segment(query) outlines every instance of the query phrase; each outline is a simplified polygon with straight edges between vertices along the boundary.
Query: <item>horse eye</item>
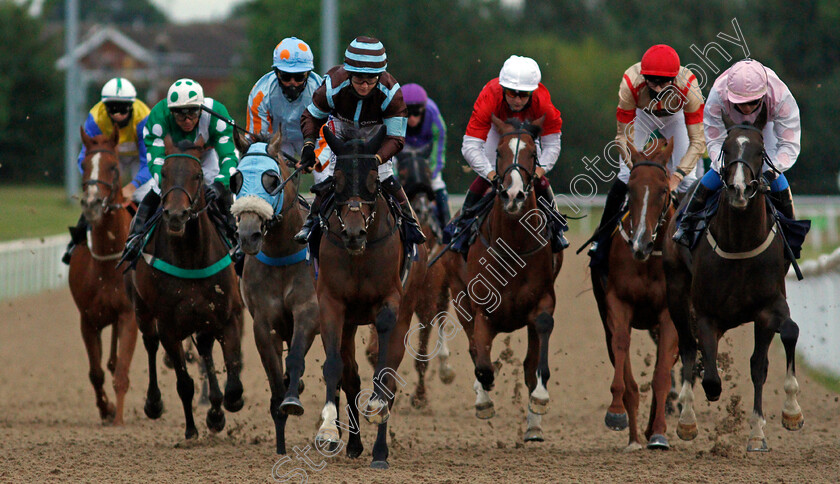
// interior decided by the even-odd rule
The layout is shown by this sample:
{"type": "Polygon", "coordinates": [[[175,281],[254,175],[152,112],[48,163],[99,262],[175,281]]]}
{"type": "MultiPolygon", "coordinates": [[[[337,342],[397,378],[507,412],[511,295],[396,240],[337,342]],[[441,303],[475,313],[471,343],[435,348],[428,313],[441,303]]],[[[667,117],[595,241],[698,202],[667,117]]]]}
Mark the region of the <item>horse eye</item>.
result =
{"type": "Polygon", "coordinates": [[[276,195],[279,190],[280,186],[280,176],[274,171],[268,171],[263,173],[261,179],[264,189],[272,196],[276,195]]]}
{"type": "Polygon", "coordinates": [[[243,174],[239,171],[237,171],[231,176],[229,184],[232,194],[238,195],[242,187],[243,183],[243,174]]]}

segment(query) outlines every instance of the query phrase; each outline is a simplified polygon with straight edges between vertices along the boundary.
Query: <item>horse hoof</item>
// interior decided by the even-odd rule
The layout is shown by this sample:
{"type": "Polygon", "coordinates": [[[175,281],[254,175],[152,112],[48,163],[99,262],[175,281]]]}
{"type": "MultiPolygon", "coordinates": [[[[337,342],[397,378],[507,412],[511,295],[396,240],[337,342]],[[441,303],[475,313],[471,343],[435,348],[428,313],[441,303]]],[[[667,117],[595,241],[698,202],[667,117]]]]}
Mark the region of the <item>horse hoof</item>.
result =
{"type": "Polygon", "coordinates": [[[100,412],[100,416],[104,424],[108,425],[109,424],[113,423],[116,416],[116,409],[113,403],[109,402],[104,410],[100,412]]]}
{"type": "Polygon", "coordinates": [[[359,457],[363,451],[363,445],[360,444],[356,445],[352,445],[348,442],[347,453],[347,457],[354,459],[359,457]]]}
{"type": "Polygon", "coordinates": [[[769,448],[767,442],[765,438],[750,438],[748,442],[747,449],[748,452],[769,452],[769,448]]]}
{"type": "Polygon", "coordinates": [[[531,412],[537,415],[543,415],[547,413],[548,409],[549,399],[542,399],[531,396],[529,400],[529,405],[528,407],[531,412]]]}
{"type": "Polygon", "coordinates": [[[286,397],[280,406],[280,410],[287,415],[300,416],[304,414],[304,408],[302,404],[298,398],[292,397],[286,397]]]}
{"type": "Polygon", "coordinates": [[[387,461],[373,461],[370,466],[371,468],[375,469],[379,469],[386,470],[390,467],[387,461]]]}
{"type": "Polygon", "coordinates": [[[790,415],[783,412],[782,415],[783,419],[782,421],[784,428],[790,431],[796,431],[802,428],[804,424],[804,418],[802,413],[795,415],[790,415]]]}
{"type": "Polygon", "coordinates": [[[224,412],[220,409],[217,410],[212,408],[208,410],[206,418],[206,424],[208,428],[211,432],[219,432],[223,430],[226,422],[225,416],[224,412]]]}
{"type": "Polygon", "coordinates": [[[541,428],[532,428],[527,430],[524,436],[524,442],[544,442],[543,434],[541,428]]]}
{"type": "Polygon", "coordinates": [[[340,443],[340,437],[337,429],[320,429],[316,435],[315,440],[316,448],[321,449],[327,448],[331,452],[335,450],[340,443]]]}
{"type": "Polygon", "coordinates": [[[194,428],[187,428],[185,432],[185,439],[189,441],[190,440],[195,439],[198,437],[198,433],[197,429],[193,427],[194,428]]]}
{"type": "Polygon", "coordinates": [[[155,402],[147,400],[144,406],[144,411],[147,417],[154,420],[160,418],[162,414],[164,409],[162,399],[155,402]]]}
{"type": "Polygon", "coordinates": [[[386,407],[375,412],[368,407],[368,412],[366,412],[365,417],[368,422],[372,424],[379,425],[386,423],[389,419],[390,413],[386,407]]]}
{"type": "Polygon", "coordinates": [[[615,413],[607,412],[605,416],[605,423],[608,428],[615,431],[621,431],[627,428],[629,424],[628,421],[628,417],[626,413],[619,414],[615,413]]]}
{"type": "Polygon", "coordinates": [[[698,434],[698,429],[696,423],[688,424],[684,424],[680,422],[677,428],[677,434],[680,439],[686,441],[690,441],[696,438],[698,434]]]}
{"type": "Polygon", "coordinates": [[[476,413],[476,417],[480,419],[489,419],[495,417],[495,411],[493,401],[482,404],[475,405],[476,413]]]}
{"type": "Polygon", "coordinates": [[[651,437],[647,445],[647,449],[669,450],[670,446],[667,439],[664,435],[660,434],[655,434],[651,436],[651,437]]]}
{"type": "Polygon", "coordinates": [[[644,447],[638,442],[633,442],[629,444],[628,444],[622,451],[626,453],[629,452],[634,452],[642,449],[644,447]]]}
{"type": "Polygon", "coordinates": [[[417,409],[421,409],[425,408],[428,404],[427,400],[425,396],[420,396],[415,394],[410,397],[410,401],[413,408],[417,409]]]}
{"type": "Polygon", "coordinates": [[[721,384],[719,380],[704,380],[702,384],[708,401],[713,402],[718,401],[720,398],[722,389],[721,384]]]}
{"type": "Polygon", "coordinates": [[[244,404],[244,399],[240,396],[237,400],[233,400],[225,398],[224,402],[224,406],[226,410],[233,413],[237,412],[243,408],[244,404]]]}
{"type": "Polygon", "coordinates": [[[451,384],[454,380],[456,375],[454,369],[447,367],[443,368],[440,368],[439,377],[442,383],[447,384],[451,384]]]}

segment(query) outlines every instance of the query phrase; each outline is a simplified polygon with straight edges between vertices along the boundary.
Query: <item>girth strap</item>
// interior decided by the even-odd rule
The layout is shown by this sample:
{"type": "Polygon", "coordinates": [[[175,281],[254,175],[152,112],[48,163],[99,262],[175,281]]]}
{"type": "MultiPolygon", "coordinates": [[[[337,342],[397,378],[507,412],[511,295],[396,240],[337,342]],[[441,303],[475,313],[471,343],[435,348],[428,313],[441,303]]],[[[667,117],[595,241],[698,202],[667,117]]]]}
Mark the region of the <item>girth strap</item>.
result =
{"type": "Polygon", "coordinates": [[[777,232],[777,224],[774,223],[764,242],[756,248],[747,252],[736,252],[738,253],[727,252],[720,249],[710,230],[706,230],[706,238],[716,254],[721,258],[733,260],[740,260],[752,258],[757,256],[764,252],[771,244],[777,232]]]}

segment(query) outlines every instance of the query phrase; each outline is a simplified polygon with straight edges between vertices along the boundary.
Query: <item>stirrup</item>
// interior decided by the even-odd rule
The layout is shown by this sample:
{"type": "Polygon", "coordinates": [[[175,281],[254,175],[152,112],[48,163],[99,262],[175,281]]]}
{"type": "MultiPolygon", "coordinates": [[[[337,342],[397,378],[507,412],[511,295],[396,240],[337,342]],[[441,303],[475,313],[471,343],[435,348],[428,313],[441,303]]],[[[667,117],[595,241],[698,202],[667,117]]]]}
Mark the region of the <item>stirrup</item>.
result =
{"type": "Polygon", "coordinates": [[[318,218],[317,216],[309,216],[305,221],[302,227],[299,232],[294,235],[293,239],[297,242],[301,244],[305,244],[308,242],[315,224],[318,218]]]}

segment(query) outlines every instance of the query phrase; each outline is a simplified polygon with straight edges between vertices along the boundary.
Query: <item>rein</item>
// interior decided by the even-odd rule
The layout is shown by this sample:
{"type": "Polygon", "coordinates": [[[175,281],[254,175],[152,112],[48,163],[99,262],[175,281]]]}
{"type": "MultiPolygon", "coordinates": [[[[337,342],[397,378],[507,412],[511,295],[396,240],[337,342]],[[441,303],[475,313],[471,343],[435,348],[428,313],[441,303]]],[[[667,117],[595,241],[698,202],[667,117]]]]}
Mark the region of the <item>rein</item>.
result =
{"type": "MultiPolygon", "coordinates": [[[[669,210],[673,203],[673,197],[669,194],[661,212],[653,229],[650,242],[655,243],[661,227],[668,215],[669,210]]],[[[623,221],[629,216],[629,212],[618,222],[618,231],[627,244],[632,244],[632,237],[635,232],[631,224],[629,235],[625,230],[623,221]]],[[[631,172],[639,166],[649,166],[656,167],[662,170],[666,177],[668,176],[667,170],[662,164],[646,161],[635,163],[631,169],[631,172]]],[[[662,250],[652,252],[651,255],[658,256],[662,256],[662,250]]],[[[629,204],[629,196],[625,204],[629,204]]]]}
{"type": "MultiPolygon", "coordinates": [[[[203,212],[208,209],[209,205],[207,204],[199,210],[196,210],[196,206],[200,199],[200,192],[204,185],[202,181],[198,186],[194,194],[191,195],[183,186],[179,185],[172,186],[161,195],[161,204],[165,203],[166,196],[176,190],[181,191],[187,196],[189,204],[188,212],[189,214],[189,219],[195,219],[203,212]]],[[[168,154],[164,158],[164,163],[167,159],[176,158],[187,158],[196,162],[201,170],[201,161],[195,156],[185,153],[168,154]]]]}
{"type": "MultiPolygon", "coordinates": [[[[369,218],[363,215],[366,232],[375,218],[376,214],[376,206],[377,198],[381,196],[380,182],[377,177],[377,186],[375,191],[373,200],[357,200],[342,202],[335,202],[336,206],[340,207],[347,206],[351,212],[360,212],[363,205],[371,205],[371,212],[369,218]]],[[[354,154],[352,155],[340,155],[336,157],[337,160],[344,159],[352,159],[356,160],[361,159],[376,159],[375,155],[366,155],[354,154]]],[[[342,230],[347,226],[341,217],[340,210],[336,210],[335,212],[340,224],[342,230]]]]}
{"type": "Polygon", "coordinates": [[[524,129],[519,129],[505,133],[500,136],[500,140],[508,136],[517,135],[516,153],[514,153],[513,163],[509,166],[500,174],[498,170],[500,155],[498,147],[496,151],[496,172],[498,176],[497,181],[497,192],[503,191],[502,183],[507,174],[514,170],[521,170],[528,175],[528,180],[525,186],[525,191],[526,195],[530,193],[533,188],[537,163],[536,149],[532,155],[534,163],[533,171],[529,171],[529,169],[517,162],[519,154],[519,148],[521,141],[521,134],[527,134],[533,138],[533,133],[524,129]]]}

